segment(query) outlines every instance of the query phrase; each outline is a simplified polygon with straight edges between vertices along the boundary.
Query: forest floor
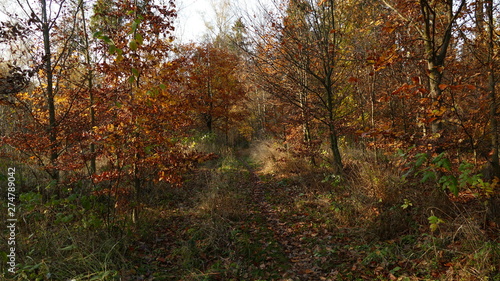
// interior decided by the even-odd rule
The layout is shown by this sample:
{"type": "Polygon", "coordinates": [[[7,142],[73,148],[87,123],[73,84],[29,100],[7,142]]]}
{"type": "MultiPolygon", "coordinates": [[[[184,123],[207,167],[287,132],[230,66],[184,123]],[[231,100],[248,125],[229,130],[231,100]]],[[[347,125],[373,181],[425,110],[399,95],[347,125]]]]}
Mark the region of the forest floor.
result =
{"type": "Polygon", "coordinates": [[[416,223],[408,225],[400,215],[406,216],[404,208],[398,205],[390,209],[377,219],[373,219],[367,210],[374,206],[358,206],[367,202],[354,198],[352,192],[342,187],[327,188],[314,186],[319,180],[305,179],[298,173],[294,176],[285,177],[265,172],[262,165],[250,162],[246,157],[231,156],[221,160],[217,166],[199,170],[185,188],[189,189],[171,193],[164,203],[169,207],[160,213],[154,221],[149,222],[153,230],[146,236],[141,237],[136,245],[130,248],[132,268],[120,273],[124,280],[477,280],[500,280],[498,261],[500,256],[500,248],[498,242],[483,241],[474,222],[463,221],[461,228],[469,228],[451,234],[444,231],[430,232],[427,227],[416,223]],[[384,232],[395,232],[382,240],[377,237],[384,232]],[[401,231],[400,223],[405,225],[401,231]]]}
{"type": "Polygon", "coordinates": [[[357,256],[349,256],[349,241],[355,237],[357,229],[338,228],[331,225],[306,206],[297,209],[293,206],[297,198],[306,197],[295,187],[286,181],[276,181],[272,176],[261,174],[242,159],[233,159],[231,166],[223,168],[217,177],[215,187],[212,179],[208,179],[207,193],[197,194],[203,198],[196,199],[193,206],[181,206],[176,209],[172,209],[159,221],[154,239],[139,242],[137,268],[132,273],[144,271],[140,278],[136,274],[130,279],[171,280],[336,280],[342,275],[339,270],[350,271],[356,269],[346,263],[356,263],[357,256]]]}
{"type": "Polygon", "coordinates": [[[486,220],[486,201],[478,197],[469,201],[466,193],[452,202],[445,193],[436,193],[436,186],[423,184],[417,179],[401,179],[401,163],[377,162],[364,151],[351,151],[345,161],[347,173],[343,178],[333,175],[328,166],[312,165],[303,159],[289,157],[278,150],[269,153],[267,145],[258,150],[237,153],[229,150],[219,158],[203,164],[187,177],[184,186],[178,188],[154,186],[144,192],[138,218],[133,224],[128,212],[118,213],[115,202],[101,197],[79,195],[72,191],[65,197],[44,202],[38,192],[23,192],[20,205],[19,263],[17,275],[4,274],[7,255],[1,248],[0,280],[120,280],[124,281],[171,280],[378,280],[500,280],[500,241],[498,224],[486,220]]]}

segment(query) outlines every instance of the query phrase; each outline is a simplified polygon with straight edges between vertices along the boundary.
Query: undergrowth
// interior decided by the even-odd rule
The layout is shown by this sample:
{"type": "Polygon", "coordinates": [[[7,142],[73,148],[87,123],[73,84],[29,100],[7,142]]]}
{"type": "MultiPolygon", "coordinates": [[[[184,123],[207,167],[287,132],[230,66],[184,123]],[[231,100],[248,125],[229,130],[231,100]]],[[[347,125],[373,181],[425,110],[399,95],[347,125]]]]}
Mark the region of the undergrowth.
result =
{"type": "Polygon", "coordinates": [[[71,195],[61,199],[52,199],[44,203],[38,193],[28,192],[21,194],[18,206],[18,232],[16,236],[16,274],[6,273],[7,254],[2,248],[2,270],[4,279],[21,280],[111,280],[118,276],[119,269],[127,264],[126,255],[126,248],[130,241],[121,229],[106,227],[99,215],[93,208],[98,208],[95,204],[89,205],[93,198],[81,197],[71,195]]]}
{"type": "Polygon", "coordinates": [[[264,142],[237,153],[227,147],[216,152],[221,156],[202,165],[194,172],[186,176],[185,186],[176,188],[157,185],[147,190],[150,198],[142,203],[139,222],[133,223],[129,216],[117,211],[105,216],[111,206],[107,200],[94,196],[68,192],[60,198],[43,199],[37,192],[23,191],[20,197],[18,248],[19,263],[16,276],[6,274],[6,245],[2,245],[1,280],[24,280],[319,280],[361,280],[497,280],[500,276],[500,252],[498,228],[491,216],[496,190],[481,188],[480,178],[472,169],[450,170],[430,158],[418,164],[403,153],[383,156],[359,149],[344,149],[345,173],[341,175],[334,174],[327,161],[299,158],[278,145],[270,142],[264,142]],[[464,184],[457,194],[447,186],[439,185],[441,176],[450,174],[464,184]],[[432,181],[422,181],[422,174],[440,170],[432,181]]]}

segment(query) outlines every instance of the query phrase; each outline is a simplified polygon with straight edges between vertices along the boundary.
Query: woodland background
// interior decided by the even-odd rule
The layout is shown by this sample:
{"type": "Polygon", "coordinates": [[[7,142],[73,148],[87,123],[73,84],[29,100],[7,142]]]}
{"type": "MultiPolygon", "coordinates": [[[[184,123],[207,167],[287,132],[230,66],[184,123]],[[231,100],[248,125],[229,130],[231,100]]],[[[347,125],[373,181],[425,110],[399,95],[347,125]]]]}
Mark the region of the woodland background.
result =
{"type": "MultiPolygon", "coordinates": [[[[262,2],[254,13],[234,12],[228,0],[213,6],[217,16],[207,35],[198,42],[180,44],[174,36],[176,13],[175,0],[96,0],[22,0],[6,2],[5,17],[0,23],[0,44],[3,55],[0,67],[0,161],[2,186],[7,186],[7,167],[17,167],[18,263],[16,275],[6,272],[7,242],[0,246],[2,278],[16,280],[495,280],[500,279],[500,228],[498,90],[500,37],[500,2],[493,0],[299,0],[262,2]]],[[[9,203],[2,199],[2,211],[9,203]]]]}

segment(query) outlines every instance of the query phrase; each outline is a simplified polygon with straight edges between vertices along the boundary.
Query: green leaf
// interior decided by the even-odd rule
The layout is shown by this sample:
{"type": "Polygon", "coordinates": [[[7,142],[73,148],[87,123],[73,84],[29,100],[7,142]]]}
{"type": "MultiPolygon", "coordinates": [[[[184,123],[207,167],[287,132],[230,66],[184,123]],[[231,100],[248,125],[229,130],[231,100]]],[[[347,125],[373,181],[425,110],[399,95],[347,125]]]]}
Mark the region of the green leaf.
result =
{"type": "Polygon", "coordinates": [[[415,163],[415,167],[418,168],[427,160],[427,154],[425,153],[419,153],[421,154],[417,154],[416,157],[417,159],[415,163]]]}
{"type": "Polygon", "coordinates": [[[406,209],[413,205],[411,201],[407,199],[404,199],[404,202],[401,206],[402,209],[406,209]]]}
{"type": "Polygon", "coordinates": [[[449,187],[448,185],[448,189],[455,195],[453,196],[458,196],[459,192],[459,190],[458,185],[450,185],[449,187]]]}
{"type": "Polygon", "coordinates": [[[117,49],[115,45],[110,45],[108,49],[108,53],[112,55],[113,55],[115,54],[117,49]]]}
{"type": "Polygon", "coordinates": [[[462,162],[459,167],[459,171],[463,172],[461,173],[465,173],[469,174],[470,173],[472,168],[473,168],[473,164],[465,162],[462,162]]]}
{"type": "Polygon", "coordinates": [[[439,218],[433,215],[433,216],[428,217],[428,221],[431,223],[435,223],[434,224],[438,222],[439,220],[439,218]]]}
{"type": "Polygon", "coordinates": [[[133,84],[135,81],[135,77],[136,76],[132,75],[128,78],[128,82],[131,84],[133,84]]]}
{"type": "Polygon", "coordinates": [[[77,248],[77,245],[73,244],[59,249],[61,251],[67,251],[72,250],[77,248]]]}
{"type": "Polygon", "coordinates": [[[78,195],[77,194],[74,194],[70,195],[67,199],[69,202],[74,201],[78,198],[78,195]]]}
{"type": "Polygon", "coordinates": [[[136,68],[132,68],[131,70],[134,76],[137,77],[139,76],[139,72],[136,68]]]}
{"type": "Polygon", "coordinates": [[[127,34],[134,34],[132,33],[136,32],[137,28],[137,24],[135,23],[136,22],[132,23],[131,29],[129,33],[127,34]]]}
{"type": "Polygon", "coordinates": [[[102,39],[100,37],[102,36],[102,32],[100,31],[95,32],[93,33],[93,37],[95,38],[102,39]]]}
{"type": "Polygon", "coordinates": [[[458,196],[459,188],[459,186],[458,181],[456,177],[452,175],[445,175],[447,176],[443,176],[439,179],[439,183],[442,184],[443,189],[448,189],[456,196],[458,196]]]}
{"type": "Polygon", "coordinates": [[[114,45],[114,44],[111,38],[107,36],[101,36],[100,39],[101,39],[106,43],[109,45],[114,45]]]}
{"type": "Polygon", "coordinates": [[[149,145],[151,146],[146,146],[144,149],[145,153],[149,155],[149,153],[150,155],[154,147],[154,145],[149,145]]]}
{"type": "Polygon", "coordinates": [[[137,20],[134,20],[131,26],[131,33],[132,33],[136,32],[137,28],[138,28],[141,21],[139,19],[135,19],[137,20]]]}
{"type": "Polygon", "coordinates": [[[131,40],[129,43],[129,48],[134,51],[137,50],[138,46],[137,42],[134,38],[134,40],[131,40]]]}
{"type": "Polygon", "coordinates": [[[139,45],[142,45],[144,40],[141,34],[140,33],[136,33],[135,35],[135,39],[139,45]]]}
{"type": "Polygon", "coordinates": [[[449,159],[448,158],[444,158],[438,163],[439,165],[439,166],[444,168],[449,171],[451,171],[451,163],[449,159]]]}
{"type": "Polygon", "coordinates": [[[74,216],[72,215],[74,214],[70,214],[68,215],[63,217],[61,220],[63,223],[66,223],[72,220],[74,216]]]}
{"type": "Polygon", "coordinates": [[[153,89],[148,91],[147,90],[146,94],[151,97],[157,97],[159,92],[157,89],[153,89]]]}
{"type": "Polygon", "coordinates": [[[92,202],[90,198],[86,196],[81,199],[81,204],[83,208],[83,209],[88,210],[91,208],[92,204],[92,202]]]}
{"type": "Polygon", "coordinates": [[[425,171],[423,177],[420,182],[423,183],[427,182],[430,179],[436,179],[436,174],[432,171],[425,171]]]}
{"type": "Polygon", "coordinates": [[[432,232],[433,232],[438,229],[439,225],[439,224],[444,223],[444,220],[441,219],[433,215],[429,217],[428,220],[430,224],[430,228],[432,232]]]}
{"type": "Polygon", "coordinates": [[[444,152],[440,154],[439,155],[432,159],[432,164],[435,164],[440,165],[437,163],[440,163],[445,155],[444,152]]]}
{"type": "Polygon", "coordinates": [[[390,272],[394,274],[395,273],[401,270],[402,268],[398,266],[394,268],[390,271],[390,272]]]}

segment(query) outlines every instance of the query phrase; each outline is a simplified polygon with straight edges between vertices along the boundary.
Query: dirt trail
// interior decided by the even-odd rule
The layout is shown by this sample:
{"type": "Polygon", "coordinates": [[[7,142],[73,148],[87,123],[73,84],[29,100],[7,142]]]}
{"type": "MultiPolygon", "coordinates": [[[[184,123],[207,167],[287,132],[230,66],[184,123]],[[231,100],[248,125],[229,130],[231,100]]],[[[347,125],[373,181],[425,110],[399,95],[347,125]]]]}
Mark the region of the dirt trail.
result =
{"type": "Polygon", "coordinates": [[[275,240],[279,242],[289,262],[291,267],[284,275],[282,280],[335,280],[326,277],[314,263],[313,251],[303,240],[304,236],[299,232],[297,232],[297,224],[285,217],[281,216],[274,206],[266,200],[267,194],[271,194],[276,187],[269,183],[263,182],[259,177],[256,171],[250,167],[246,161],[242,160],[240,161],[250,173],[253,187],[252,188],[253,199],[259,208],[261,214],[265,217],[268,227],[274,234],[275,240]]]}

